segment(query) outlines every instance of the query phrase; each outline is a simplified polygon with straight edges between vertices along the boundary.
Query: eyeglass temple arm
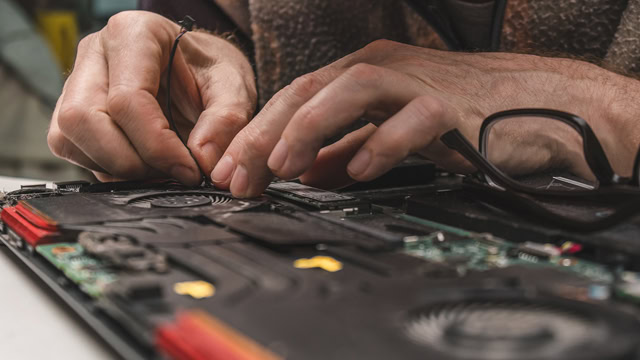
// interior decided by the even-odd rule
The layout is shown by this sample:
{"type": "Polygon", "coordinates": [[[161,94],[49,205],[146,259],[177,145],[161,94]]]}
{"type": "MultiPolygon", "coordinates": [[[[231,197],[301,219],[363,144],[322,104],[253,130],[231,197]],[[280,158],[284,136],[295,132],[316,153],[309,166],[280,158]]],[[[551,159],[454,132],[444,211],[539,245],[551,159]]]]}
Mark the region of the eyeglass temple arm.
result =
{"type": "Polygon", "coordinates": [[[440,140],[449,148],[458,152],[474,166],[477,170],[490,176],[497,184],[504,186],[506,185],[502,175],[495,166],[488,162],[484,157],[468,140],[458,129],[452,129],[441,136],[440,140]]]}
{"type": "Polygon", "coordinates": [[[472,182],[465,183],[465,190],[470,191],[479,199],[489,203],[498,205],[502,208],[513,211],[514,213],[527,214],[534,218],[563,229],[581,233],[585,233],[603,230],[609,228],[629,219],[632,216],[638,213],[638,204],[632,200],[624,204],[612,214],[603,218],[595,220],[583,220],[570,218],[558,215],[537,204],[533,199],[526,195],[509,192],[500,191],[494,188],[472,182]]]}

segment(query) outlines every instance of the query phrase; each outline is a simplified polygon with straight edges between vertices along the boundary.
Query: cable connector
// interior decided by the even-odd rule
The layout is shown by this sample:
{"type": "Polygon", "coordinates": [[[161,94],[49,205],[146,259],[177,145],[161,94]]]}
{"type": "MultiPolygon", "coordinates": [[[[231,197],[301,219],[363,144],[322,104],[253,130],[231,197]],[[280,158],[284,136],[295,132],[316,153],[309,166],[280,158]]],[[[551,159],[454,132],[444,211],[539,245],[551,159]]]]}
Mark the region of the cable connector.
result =
{"type": "Polygon", "coordinates": [[[184,30],[188,31],[192,31],[194,26],[196,25],[196,21],[191,17],[188,15],[187,15],[180,21],[178,21],[178,23],[184,30]]]}

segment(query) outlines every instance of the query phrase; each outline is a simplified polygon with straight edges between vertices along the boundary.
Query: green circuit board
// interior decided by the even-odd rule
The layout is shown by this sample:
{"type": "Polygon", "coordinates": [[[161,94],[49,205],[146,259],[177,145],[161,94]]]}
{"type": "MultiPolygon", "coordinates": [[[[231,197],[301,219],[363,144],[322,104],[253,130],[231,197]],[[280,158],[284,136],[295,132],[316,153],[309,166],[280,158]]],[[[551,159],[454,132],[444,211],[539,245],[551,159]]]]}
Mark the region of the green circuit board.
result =
{"type": "Polygon", "coordinates": [[[425,225],[437,230],[427,236],[406,237],[403,252],[435,262],[454,264],[465,270],[483,271],[495,268],[503,268],[516,265],[540,267],[548,266],[572,272],[600,284],[613,284],[614,276],[610,270],[602,265],[570,255],[565,254],[556,246],[549,244],[541,244],[528,242],[519,244],[486,234],[471,233],[465,230],[413,217],[402,215],[405,219],[425,225]]]}
{"type": "Polygon", "coordinates": [[[105,286],[117,279],[117,275],[107,266],[100,260],[85,253],[81,245],[74,243],[59,243],[55,244],[37,246],[35,250],[52,264],[63,272],[67,278],[76,283],[83,292],[95,298],[100,297],[105,286]]]}

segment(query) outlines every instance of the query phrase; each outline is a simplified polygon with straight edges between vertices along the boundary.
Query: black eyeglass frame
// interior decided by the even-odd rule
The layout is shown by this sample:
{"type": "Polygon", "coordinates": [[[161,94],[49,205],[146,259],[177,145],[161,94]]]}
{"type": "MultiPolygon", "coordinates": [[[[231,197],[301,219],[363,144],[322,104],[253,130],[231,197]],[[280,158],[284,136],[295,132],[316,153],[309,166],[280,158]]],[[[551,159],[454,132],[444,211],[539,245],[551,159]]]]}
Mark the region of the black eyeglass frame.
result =
{"type": "Polygon", "coordinates": [[[479,139],[479,151],[470,143],[458,129],[451,130],[441,136],[441,141],[448,147],[459,152],[483,174],[487,183],[503,190],[510,189],[520,192],[534,195],[576,197],[585,197],[619,195],[633,195],[640,196],[640,148],[636,154],[631,178],[620,176],[614,172],[600,142],[591,128],[585,120],[578,116],[558,110],[531,108],[524,108],[499,112],[491,115],[484,120],[480,128],[479,139]],[[586,162],[600,184],[597,190],[584,190],[564,191],[548,189],[537,189],[525,186],[511,178],[486,159],[488,136],[493,125],[500,121],[514,117],[537,117],[558,120],[571,127],[579,133],[583,140],[583,150],[586,162]]]}

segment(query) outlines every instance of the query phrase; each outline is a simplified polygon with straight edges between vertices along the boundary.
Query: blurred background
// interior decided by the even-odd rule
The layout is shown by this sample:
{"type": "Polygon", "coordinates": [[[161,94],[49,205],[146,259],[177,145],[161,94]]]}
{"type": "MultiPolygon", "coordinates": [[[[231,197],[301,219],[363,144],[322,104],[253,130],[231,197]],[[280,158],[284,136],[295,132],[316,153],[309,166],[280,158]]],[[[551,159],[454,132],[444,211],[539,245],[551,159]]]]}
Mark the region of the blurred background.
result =
{"type": "Polygon", "coordinates": [[[54,181],[92,178],[89,173],[53,156],[47,146],[46,137],[51,115],[65,79],[73,64],[77,43],[84,35],[98,30],[103,27],[109,17],[117,12],[136,8],[138,0],[0,0],[0,176],[10,176],[42,179],[54,181]]]}

